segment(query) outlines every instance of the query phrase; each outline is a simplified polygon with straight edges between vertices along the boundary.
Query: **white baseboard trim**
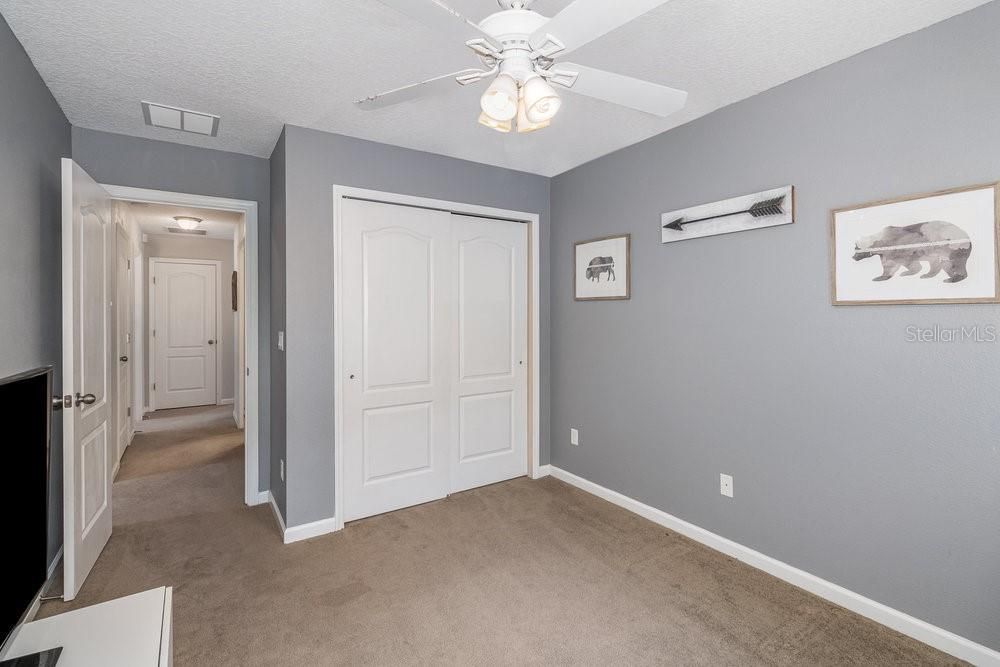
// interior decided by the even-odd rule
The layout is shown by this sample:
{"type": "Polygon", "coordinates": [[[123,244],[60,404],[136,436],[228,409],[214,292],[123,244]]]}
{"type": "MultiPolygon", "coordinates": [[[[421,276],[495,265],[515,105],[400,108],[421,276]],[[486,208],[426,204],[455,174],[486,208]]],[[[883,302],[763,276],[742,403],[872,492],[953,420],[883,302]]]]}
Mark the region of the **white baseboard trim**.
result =
{"type": "Polygon", "coordinates": [[[552,474],[552,466],[549,464],[543,464],[538,467],[535,474],[531,479],[540,479],[544,477],[548,476],[552,474]]]}
{"type": "Polygon", "coordinates": [[[290,527],[284,530],[284,543],[287,544],[312,538],[334,532],[338,529],[335,517],[332,517],[290,527]]]}
{"type": "Polygon", "coordinates": [[[649,520],[768,573],[776,577],[949,654],[977,665],[1000,666],[1000,652],[928,623],[733,541],[660,510],[554,466],[547,466],[551,476],[635,513],[649,520]]]}
{"type": "Polygon", "coordinates": [[[285,524],[275,498],[271,492],[272,491],[266,491],[270,506],[279,525],[280,531],[283,537],[286,531],[285,524]]]}
{"type": "Polygon", "coordinates": [[[289,544],[334,532],[338,529],[335,517],[320,520],[296,526],[286,527],[285,523],[278,508],[276,501],[272,493],[266,492],[270,505],[281,530],[284,544],[289,544]]]}
{"type": "Polygon", "coordinates": [[[269,491],[258,491],[252,502],[247,505],[254,506],[264,504],[269,502],[271,496],[269,491]]]}
{"type": "Polygon", "coordinates": [[[218,401],[218,405],[233,405],[234,403],[234,398],[222,398],[218,401]]]}

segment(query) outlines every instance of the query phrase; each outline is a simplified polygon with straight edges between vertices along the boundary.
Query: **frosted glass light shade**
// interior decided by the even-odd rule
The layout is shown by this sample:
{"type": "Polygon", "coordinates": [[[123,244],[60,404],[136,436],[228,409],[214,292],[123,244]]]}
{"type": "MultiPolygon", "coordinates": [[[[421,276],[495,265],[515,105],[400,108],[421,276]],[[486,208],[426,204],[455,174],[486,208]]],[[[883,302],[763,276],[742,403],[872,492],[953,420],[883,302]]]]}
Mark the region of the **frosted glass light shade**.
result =
{"type": "Polygon", "coordinates": [[[511,120],[516,116],[518,100],[518,88],[517,83],[509,74],[500,74],[494,80],[481,98],[481,107],[483,112],[492,119],[502,122],[511,120]]]}
{"type": "Polygon", "coordinates": [[[507,133],[511,131],[512,127],[512,124],[510,120],[504,121],[498,121],[490,117],[484,112],[482,112],[479,117],[478,122],[485,126],[503,133],[507,133]]]}
{"type": "Polygon", "coordinates": [[[526,118],[534,123],[541,123],[551,120],[557,113],[561,105],[561,100],[552,87],[541,76],[533,76],[524,83],[522,90],[524,101],[526,118]]]}
{"type": "Polygon", "coordinates": [[[174,218],[180,228],[190,231],[196,229],[202,221],[202,219],[185,216],[175,216],[174,218]]]}
{"type": "Polygon", "coordinates": [[[516,120],[518,133],[525,133],[530,132],[548,127],[551,122],[547,120],[539,123],[532,122],[527,116],[523,97],[519,100],[517,118],[516,120]]]}

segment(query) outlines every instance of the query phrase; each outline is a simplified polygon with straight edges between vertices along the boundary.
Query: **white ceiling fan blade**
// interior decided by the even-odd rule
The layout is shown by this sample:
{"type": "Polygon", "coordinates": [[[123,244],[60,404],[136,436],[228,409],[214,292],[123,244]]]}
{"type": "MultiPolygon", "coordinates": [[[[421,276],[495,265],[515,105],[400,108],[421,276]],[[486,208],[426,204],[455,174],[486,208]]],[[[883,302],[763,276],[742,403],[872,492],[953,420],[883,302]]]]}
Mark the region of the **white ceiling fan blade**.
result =
{"type": "Polygon", "coordinates": [[[684,107],[687,97],[687,92],[658,84],[572,63],[559,63],[553,70],[549,82],[567,87],[574,93],[595,98],[665,118],[684,107]],[[579,73],[574,82],[563,74],[572,72],[579,73]]]}
{"type": "Polygon", "coordinates": [[[466,18],[461,14],[440,0],[378,0],[383,4],[392,8],[437,31],[457,44],[463,44],[469,40],[477,37],[486,39],[489,43],[499,51],[501,46],[494,38],[486,33],[474,22],[466,18]]]}
{"type": "Polygon", "coordinates": [[[490,71],[475,69],[466,69],[460,71],[428,79],[417,83],[387,91],[355,101],[356,105],[365,110],[375,110],[400,103],[447,92],[458,88],[460,84],[465,85],[475,82],[490,75],[490,71]]]}
{"type": "Polygon", "coordinates": [[[564,46],[558,55],[564,55],[662,5],[669,0],[575,0],[532,34],[528,41],[533,48],[538,49],[547,43],[547,35],[551,35],[564,46]]]}

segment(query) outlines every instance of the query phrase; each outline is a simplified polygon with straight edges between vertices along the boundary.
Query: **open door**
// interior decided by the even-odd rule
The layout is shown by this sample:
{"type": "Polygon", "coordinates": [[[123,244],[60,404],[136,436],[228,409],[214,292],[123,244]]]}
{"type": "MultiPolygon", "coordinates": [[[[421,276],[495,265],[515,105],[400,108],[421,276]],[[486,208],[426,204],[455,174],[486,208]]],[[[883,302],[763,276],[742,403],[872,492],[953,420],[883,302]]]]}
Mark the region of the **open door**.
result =
{"type": "Polygon", "coordinates": [[[62,164],[63,393],[64,519],[64,600],[74,599],[112,532],[111,495],[111,469],[116,435],[111,421],[113,401],[109,362],[112,349],[111,302],[113,298],[114,240],[110,197],[91,177],[70,159],[64,158],[62,164]]]}

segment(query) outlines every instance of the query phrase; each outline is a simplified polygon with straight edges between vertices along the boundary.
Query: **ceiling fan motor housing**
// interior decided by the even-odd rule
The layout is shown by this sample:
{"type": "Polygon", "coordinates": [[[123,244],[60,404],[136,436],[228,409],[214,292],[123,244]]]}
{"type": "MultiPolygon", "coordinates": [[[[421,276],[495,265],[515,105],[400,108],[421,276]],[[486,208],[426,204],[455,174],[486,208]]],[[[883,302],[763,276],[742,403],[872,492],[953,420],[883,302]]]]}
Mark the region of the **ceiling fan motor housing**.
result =
{"type": "MultiPolygon", "coordinates": [[[[536,12],[523,9],[508,9],[488,16],[479,23],[480,28],[498,41],[503,48],[496,59],[500,72],[511,76],[520,84],[535,73],[535,61],[532,57],[533,50],[528,40],[535,31],[550,20],[536,12]]],[[[481,57],[486,65],[493,65],[485,58],[481,57]]],[[[509,0],[501,0],[501,6],[507,4],[509,0]]],[[[511,0],[509,4],[519,4],[511,0]]]]}

